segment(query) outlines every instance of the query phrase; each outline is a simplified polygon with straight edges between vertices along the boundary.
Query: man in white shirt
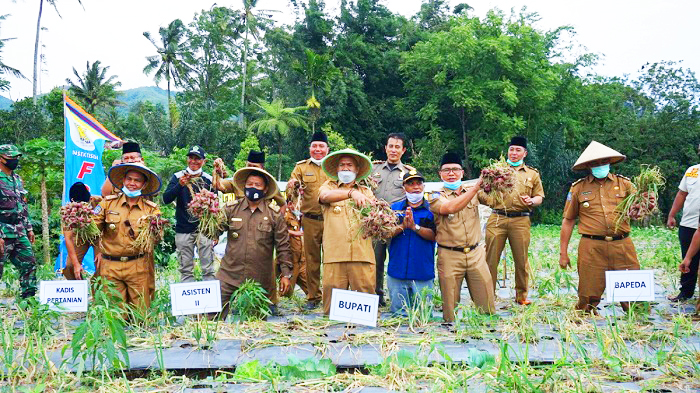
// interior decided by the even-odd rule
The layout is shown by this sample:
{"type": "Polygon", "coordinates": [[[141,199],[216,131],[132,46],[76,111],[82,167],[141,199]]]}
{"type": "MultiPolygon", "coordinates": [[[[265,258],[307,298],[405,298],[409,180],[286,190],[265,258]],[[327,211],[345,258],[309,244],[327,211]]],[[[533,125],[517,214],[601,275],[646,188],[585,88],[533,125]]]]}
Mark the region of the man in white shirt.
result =
{"type": "MultiPolygon", "coordinates": [[[[682,257],[685,258],[686,253],[690,245],[693,235],[698,227],[700,216],[700,164],[689,167],[686,171],[678,188],[679,188],[668,216],[667,223],[668,228],[672,228],[676,226],[676,222],[675,215],[682,209],[682,216],[679,226],[679,238],[681,247],[682,257]]],[[[668,299],[675,302],[687,300],[693,297],[698,276],[698,268],[700,260],[700,252],[692,258],[689,272],[681,274],[679,294],[668,299]]]]}

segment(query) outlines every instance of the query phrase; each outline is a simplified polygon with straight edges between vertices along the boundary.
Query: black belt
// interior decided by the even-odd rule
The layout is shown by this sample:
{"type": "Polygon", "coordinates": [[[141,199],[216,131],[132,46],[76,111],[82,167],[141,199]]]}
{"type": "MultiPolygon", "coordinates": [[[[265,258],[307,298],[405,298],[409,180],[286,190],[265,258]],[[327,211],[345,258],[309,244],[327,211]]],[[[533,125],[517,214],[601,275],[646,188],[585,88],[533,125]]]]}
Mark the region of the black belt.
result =
{"type": "Polygon", "coordinates": [[[305,213],[303,215],[304,217],[319,221],[323,221],[324,220],[322,215],[318,215],[305,213]]]}
{"type": "Polygon", "coordinates": [[[615,241],[624,239],[628,237],[630,233],[625,233],[625,234],[613,236],[605,236],[593,235],[581,234],[581,236],[587,238],[595,240],[615,241]]]}
{"type": "Polygon", "coordinates": [[[133,256],[128,256],[120,257],[103,254],[101,258],[112,261],[116,261],[125,262],[134,260],[139,259],[145,256],[145,254],[141,254],[133,256]]]}
{"type": "Polygon", "coordinates": [[[451,247],[438,244],[438,248],[439,247],[450,250],[465,253],[467,253],[473,250],[478,247],[478,244],[472,246],[464,247],[451,247]]]}
{"type": "Polygon", "coordinates": [[[493,212],[499,215],[509,217],[518,217],[529,216],[532,214],[529,212],[509,212],[502,210],[493,210],[493,212]]]}
{"type": "Polygon", "coordinates": [[[18,216],[19,212],[18,214],[12,216],[0,215],[0,222],[6,224],[14,225],[19,224],[20,220],[18,216]]]}

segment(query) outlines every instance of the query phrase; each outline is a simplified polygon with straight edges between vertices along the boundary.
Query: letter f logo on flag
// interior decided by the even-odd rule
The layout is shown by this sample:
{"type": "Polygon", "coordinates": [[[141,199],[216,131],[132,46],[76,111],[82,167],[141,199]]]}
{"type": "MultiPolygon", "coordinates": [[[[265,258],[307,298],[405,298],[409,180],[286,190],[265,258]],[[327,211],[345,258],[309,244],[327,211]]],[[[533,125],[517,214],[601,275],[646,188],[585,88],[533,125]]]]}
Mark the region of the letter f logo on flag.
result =
{"type": "Polygon", "coordinates": [[[92,173],[92,169],[95,165],[95,163],[91,162],[84,161],[82,164],[77,177],[78,179],[82,180],[86,174],[88,174],[92,173]]]}

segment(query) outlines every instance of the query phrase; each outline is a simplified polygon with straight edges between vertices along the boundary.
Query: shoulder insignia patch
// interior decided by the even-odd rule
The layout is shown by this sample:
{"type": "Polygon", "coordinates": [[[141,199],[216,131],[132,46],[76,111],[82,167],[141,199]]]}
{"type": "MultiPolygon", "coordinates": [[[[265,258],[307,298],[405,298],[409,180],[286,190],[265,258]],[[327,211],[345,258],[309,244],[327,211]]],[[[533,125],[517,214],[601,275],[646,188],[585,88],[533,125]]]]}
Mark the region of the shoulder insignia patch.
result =
{"type": "Polygon", "coordinates": [[[95,215],[99,214],[102,210],[102,207],[99,205],[98,205],[93,209],[92,213],[95,215]]]}
{"type": "Polygon", "coordinates": [[[120,194],[111,194],[107,196],[103,199],[108,200],[114,200],[118,198],[120,194]]]}
{"type": "Polygon", "coordinates": [[[145,201],[144,199],[145,204],[149,206],[154,208],[158,208],[158,207],[157,203],[154,202],[146,199],[145,201]]]}
{"type": "Polygon", "coordinates": [[[270,202],[269,207],[274,211],[278,213],[280,211],[280,207],[274,200],[270,202]]]}
{"type": "Polygon", "coordinates": [[[379,160],[375,160],[371,162],[373,163],[371,164],[377,165],[382,164],[386,161],[379,160]]]}
{"type": "Polygon", "coordinates": [[[622,175],[616,174],[616,176],[626,180],[631,181],[631,179],[627,177],[622,175]]]}
{"type": "Polygon", "coordinates": [[[538,173],[539,173],[539,170],[536,168],[531,166],[527,166],[528,168],[533,170],[538,173]]]}
{"type": "Polygon", "coordinates": [[[440,196],[440,192],[436,191],[433,192],[428,195],[428,200],[431,201],[439,198],[440,196]]]}
{"type": "Polygon", "coordinates": [[[566,199],[567,201],[571,201],[572,199],[572,194],[571,190],[570,190],[567,195],[566,199]]]}
{"type": "Polygon", "coordinates": [[[304,163],[308,160],[299,160],[301,161],[297,161],[296,164],[297,165],[299,165],[304,163]]]}
{"type": "Polygon", "coordinates": [[[584,180],[586,178],[582,178],[580,179],[579,179],[572,183],[571,187],[574,188],[572,187],[584,180]]]}
{"type": "Polygon", "coordinates": [[[406,164],[403,165],[410,171],[416,171],[416,168],[410,165],[406,164]]]}

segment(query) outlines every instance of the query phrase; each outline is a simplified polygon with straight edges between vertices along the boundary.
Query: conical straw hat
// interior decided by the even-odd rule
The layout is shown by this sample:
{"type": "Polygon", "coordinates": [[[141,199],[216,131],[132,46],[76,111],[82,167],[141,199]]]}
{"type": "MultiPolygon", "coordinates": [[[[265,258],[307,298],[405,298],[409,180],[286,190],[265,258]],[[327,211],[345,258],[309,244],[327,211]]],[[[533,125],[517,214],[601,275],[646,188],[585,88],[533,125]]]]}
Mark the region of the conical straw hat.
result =
{"type": "Polygon", "coordinates": [[[346,148],[332,153],[326,156],[323,160],[321,166],[325,173],[334,180],[338,180],[338,166],[341,158],[346,155],[357,157],[358,169],[358,173],[356,177],[356,181],[359,181],[367,177],[370,173],[372,169],[372,164],[370,159],[365,155],[353,149],[346,148]]]}
{"type": "Polygon", "coordinates": [[[244,167],[235,172],[233,176],[233,180],[235,185],[239,190],[243,191],[245,188],[245,184],[248,177],[252,174],[261,175],[267,178],[267,186],[268,190],[263,199],[271,199],[277,194],[279,189],[276,181],[274,177],[268,172],[262,169],[255,167],[244,167]]]}
{"type": "Polygon", "coordinates": [[[108,173],[108,177],[110,181],[117,189],[121,190],[127,172],[131,170],[135,170],[143,174],[147,179],[141,192],[142,197],[155,194],[160,190],[162,185],[160,177],[155,172],[143,165],[138,163],[126,163],[111,167],[108,173]]]}
{"type": "Polygon", "coordinates": [[[590,162],[603,159],[610,159],[610,164],[614,164],[625,160],[626,156],[613,149],[606,146],[596,141],[591,141],[591,142],[579,157],[572,168],[574,170],[584,170],[590,162]]]}

